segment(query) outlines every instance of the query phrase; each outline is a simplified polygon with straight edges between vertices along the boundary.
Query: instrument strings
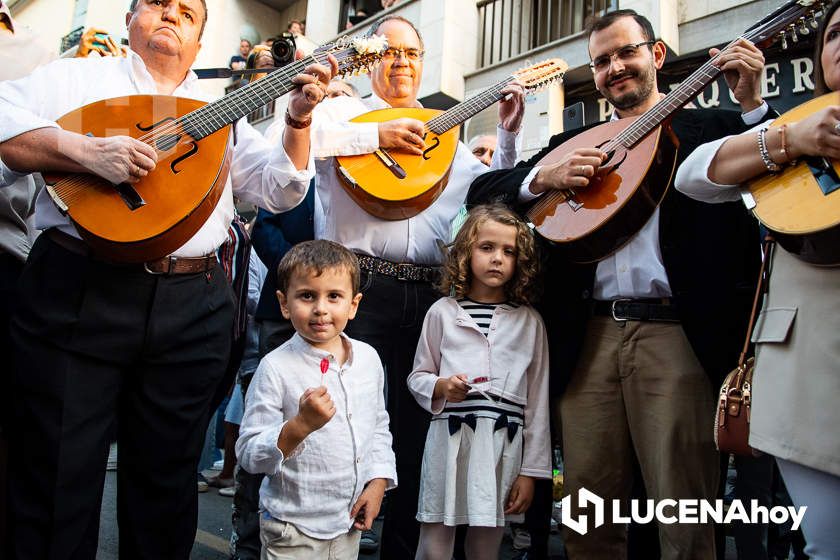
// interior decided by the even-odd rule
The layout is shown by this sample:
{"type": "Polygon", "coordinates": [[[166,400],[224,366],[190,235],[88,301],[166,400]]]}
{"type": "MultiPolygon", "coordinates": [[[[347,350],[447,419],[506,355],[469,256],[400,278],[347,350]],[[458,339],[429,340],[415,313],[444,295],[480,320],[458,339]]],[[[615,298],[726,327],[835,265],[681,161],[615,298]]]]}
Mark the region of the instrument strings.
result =
{"type": "MultiPolygon", "coordinates": [[[[210,134],[230,123],[221,116],[215,118],[220,112],[215,108],[220,107],[227,115],[228,110],[235,112],[244,103],[252,112],[266,103],[259,103],[251,110],[248,100],[255,96],[269,94],[269,87],[274,95],[273,99],[282,94],[279,89],[282,82],[288,83],[291,78],[302,71],[307,64],[314,63],[322,64],[326,62],[329,52],[317,52],[284,68],[271,73],[266,78],[253,82],[247,86],[191,112],[137,138],[159,151],[155,144],[161,138],[175,134],[184,134],[192,126],[207,123],[210,127],[210,134]],[[205,112],[210,113],[209,118],[202,117],[205,112]],[[322,55],[324,60],[319,60],[316,55],[322,55]]],[[[77,201],[80,193],[91,186],[91,174],[75,173],[57,182],[53,187],[65,204],[70,205],[77,201]]],[[[341,61],[353,49],[349,48],[338,52],[334,55],[341,61]]],[[[110,188],[110,183],[98,177],[101,186],[110,188]]],[[[203,134],[209,131],[200,130],[203,134]]]]}
{"type": "MultiPolygon", "coordinates": [[[[701,66],[652,108],[615,137],[600,147],[602,151],[609,153],[622,147],[630,148],[645,137],[654,128],[660,125],[662,121],[696,94],[721,72],[713,63],[720,55],[720,53],[701,66]]],[[[528,217],[532,219],[545,213],[560,204],[568,200],[573,194],[569,189],[555,189],[545,194],[527,213],[528,217]]],[[[730,43],[727,47],[735,43],[737,39],[730,43]]]]}

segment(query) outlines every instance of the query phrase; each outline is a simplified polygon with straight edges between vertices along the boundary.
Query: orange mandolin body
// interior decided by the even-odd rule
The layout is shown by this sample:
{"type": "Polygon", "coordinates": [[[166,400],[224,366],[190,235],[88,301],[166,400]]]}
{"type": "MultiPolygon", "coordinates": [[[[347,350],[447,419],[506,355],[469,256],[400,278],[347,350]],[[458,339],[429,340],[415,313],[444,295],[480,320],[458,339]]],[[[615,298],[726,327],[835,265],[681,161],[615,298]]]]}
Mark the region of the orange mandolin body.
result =
{"type": "MultiPolygon", "coordinates": [[[[165,136],[173,142],[171,147],[158,143],[158,161],[154,170],[136,184],[116,186],[94,175],[76,174],[45,174],[48,192],[60,209],[69,215],[80,234],[98,256],[116,262],[142,262],[166,256],[181,246],[195,234],[215,208],[227,180],[231,156],[229,144],[230,128],[229,124],[196,142],[184,132],[165,136]],[[142,199],[142,205],[134,198],[135,194],[142,199]]],[[[81,107],[61,117],[57,122],[65,130],[100,137],[124,135],[136,138],[151,134],[160,134],[171,128],[173,120],[205,105],[202,101],[162,95],[133,95],[104,100],[81,107]]]]}
{"type": "MultiPolygon", "coordinates": [[[[395,151],[380,150],[370,154],[351,156],[340,156],[335,159],[338,173],[342,186],[354,201],[371,215],[388,220],[400,220],[415,216],[434,202],[446,186],[458,143],[460,126],[455,126],[439,136],[429,130],[424,138],[426,149],[422,156],[395,151]]],[[[400,118],[413,118],[426,122],[443,112],[438,110],[413,108],[391,108],[368,112],[355,118],[350,122],[383,122],[400,118]]]]}

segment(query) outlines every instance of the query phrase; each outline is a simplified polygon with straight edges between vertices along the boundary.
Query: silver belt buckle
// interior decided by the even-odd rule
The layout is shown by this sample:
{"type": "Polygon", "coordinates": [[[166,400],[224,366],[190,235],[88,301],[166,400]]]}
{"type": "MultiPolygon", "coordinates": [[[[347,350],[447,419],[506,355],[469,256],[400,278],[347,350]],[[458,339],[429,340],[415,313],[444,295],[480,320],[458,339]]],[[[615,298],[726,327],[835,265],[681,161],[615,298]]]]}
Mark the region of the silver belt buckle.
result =
{"type": "Polygon", "coordinates": [[[630,302],[633,300],[625,297],[621,299],[613,300],[611,303],[611,315],[614,320],[618,322],[624,322],[628,321],[628,317],[623,317],[619,318],[616,314],[616,304],[620,302],[630,302]]]}

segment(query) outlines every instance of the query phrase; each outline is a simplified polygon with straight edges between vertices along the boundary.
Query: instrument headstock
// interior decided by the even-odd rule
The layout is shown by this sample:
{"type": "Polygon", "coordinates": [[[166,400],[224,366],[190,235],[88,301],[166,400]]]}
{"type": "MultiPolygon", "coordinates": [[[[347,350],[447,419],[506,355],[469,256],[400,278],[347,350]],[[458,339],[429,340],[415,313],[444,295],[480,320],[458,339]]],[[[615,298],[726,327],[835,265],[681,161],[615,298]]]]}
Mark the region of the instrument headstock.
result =
{"type": "Polygon", "coordinates": [[[345,36],[317,48],[313,54],[332,54],[338,62],[338,72],[336,77],[345,77],[367,72],[380,61],[383,54],[388,47],[387,38],[383,35],[370,34],[351,37],[345,36]]]}
{"type": "Polygon", "coordinates": [[[563,59],[557,58],[552,58],[518,70],[513,73],[513,77],[523,84],[524,88],[529,91],[535,91],[550,84],[555,81],[562,79],[569,66],[563,59]]]}
{"type": "Polygon", "coordinates": [[[824,10],[830,3],[825,0],[791,0],[781,6],[746,31],[743,36],[761,48],[765,48],[777,40],[781,41],[782,49],[788,49],[788,36],[794,44],[799,41],[800,36],[808,35],[819,26],[817,19],[823,16],[824,10]]]}

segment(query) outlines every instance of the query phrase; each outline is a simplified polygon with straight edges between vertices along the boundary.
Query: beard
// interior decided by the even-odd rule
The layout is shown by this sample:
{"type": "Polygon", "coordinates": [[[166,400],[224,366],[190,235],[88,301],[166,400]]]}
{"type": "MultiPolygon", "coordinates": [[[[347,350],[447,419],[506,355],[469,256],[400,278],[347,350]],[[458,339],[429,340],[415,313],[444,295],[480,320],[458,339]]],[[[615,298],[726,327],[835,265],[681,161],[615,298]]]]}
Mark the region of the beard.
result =
{"type": "Polygon", "coordinates": [[[653,93],[655,81],[655,67],[652,64],[638,71],[625,70],[619,74],[610,77],[605,84],[604,88],[601,92],[604,97],[617,109],[622,110],[627,110],[632,109],[646,101],[653,93]],[[635,88],[617,96],[611,95],[608,88],[615,82],[625,78],[636,78],[640,84],[635,88]]]}

